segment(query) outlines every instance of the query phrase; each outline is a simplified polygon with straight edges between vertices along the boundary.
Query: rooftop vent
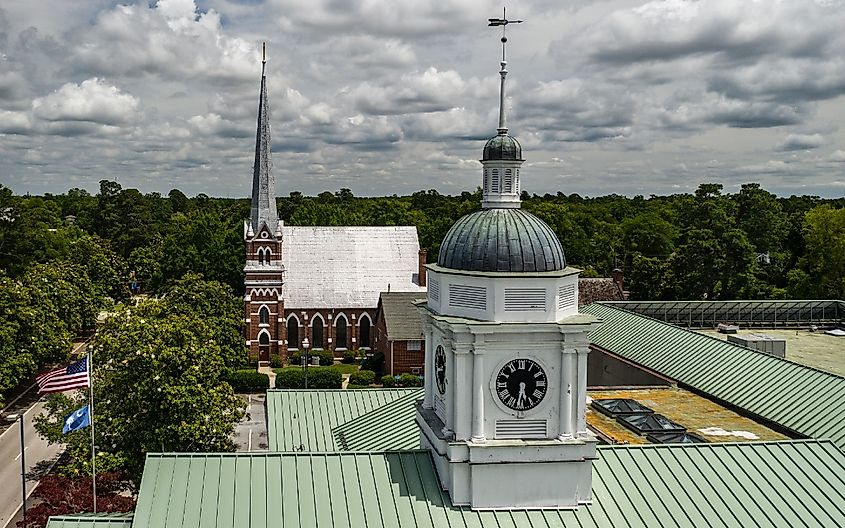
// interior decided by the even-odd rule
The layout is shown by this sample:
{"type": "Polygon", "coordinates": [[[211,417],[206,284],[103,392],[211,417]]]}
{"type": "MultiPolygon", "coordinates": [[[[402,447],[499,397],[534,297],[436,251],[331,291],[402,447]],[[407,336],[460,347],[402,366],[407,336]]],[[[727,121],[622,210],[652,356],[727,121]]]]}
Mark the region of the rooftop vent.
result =
{"type": "Polygon", "coordinates": [[[620,415],[616,417],[617,421],[640,435],[645,435],[651,433],[682,433],[686,432],[686,428],[670,420],[661,414],[653,413],[642,413],[640,414],[620,415]]]}
{"type": "Polygon", "coordinates": [[[601,413],[611,417],[615,417],[621,415],[653,413],[652,409],[645,406],[633,399],[621,398],[617,399],[601,399],[593,400],[591,406],[601,413]]]}
{"type": "Polygon", "coordinates": [[[659,433],[649,434],[645,437],[651,442],[657,444],[672,444],[707,443],[707,441],[701,437],[691,433],[685,432],[683,433],[659,433]]]}

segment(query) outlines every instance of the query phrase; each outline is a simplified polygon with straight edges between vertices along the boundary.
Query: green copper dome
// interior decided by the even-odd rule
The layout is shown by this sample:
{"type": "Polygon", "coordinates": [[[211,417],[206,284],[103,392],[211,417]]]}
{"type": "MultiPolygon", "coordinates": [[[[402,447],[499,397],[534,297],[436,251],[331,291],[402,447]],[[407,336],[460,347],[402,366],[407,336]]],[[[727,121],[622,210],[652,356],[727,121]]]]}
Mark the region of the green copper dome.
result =
{"type": "Polygon", "coordinates": [[[483,161],[494,160],[522,160],[522,151],[520,143],[516,139],[509,135],[504,134],[500,134],[488,140],[483,149],[483,161]]]}
{"type": "Polygon", "coordinates": [[[521,209],[486,209],[463,216],[452,227],[443,239],[437,264],[445,268],[469,271],[504,272],[538,272],[563,270],[566,266],[564,254],[560,241],[548,225],[532,214],[521,209]]]}

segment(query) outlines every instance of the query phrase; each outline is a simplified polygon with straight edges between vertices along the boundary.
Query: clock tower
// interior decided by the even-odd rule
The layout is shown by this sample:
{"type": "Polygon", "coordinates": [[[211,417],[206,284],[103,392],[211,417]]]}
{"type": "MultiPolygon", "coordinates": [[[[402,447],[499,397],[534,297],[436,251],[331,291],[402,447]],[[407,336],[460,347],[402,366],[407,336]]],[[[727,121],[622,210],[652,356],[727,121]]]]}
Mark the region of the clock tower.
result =
{"type": "MultiPolygon", "coordinates": [[[[561,243],[548,224],[519,207],[519,171],[523,162],[521,144],[508,134],[504,113],[506,65],[504,32],[502,44],[499,132],[485,144],[482,161],[483,193],[482,209],[458,219],[442,242],[437,264],[427,265],[428,299],[420,305],[424,324],[426,351],[425,399],[418,406],[416,419],[421,431],[421,447],[431,450],[442,487],[448,491],[454,504],[479,509],[573,508],[591,501],[592,460],[596,458],[596,440],[585,423],[588,333],[600,323],[593,316],[578,313],[578,269],[567,267],[561,243]]],[[[504,18],[491,20],[491,26],[515,23],[504,18]]]]}

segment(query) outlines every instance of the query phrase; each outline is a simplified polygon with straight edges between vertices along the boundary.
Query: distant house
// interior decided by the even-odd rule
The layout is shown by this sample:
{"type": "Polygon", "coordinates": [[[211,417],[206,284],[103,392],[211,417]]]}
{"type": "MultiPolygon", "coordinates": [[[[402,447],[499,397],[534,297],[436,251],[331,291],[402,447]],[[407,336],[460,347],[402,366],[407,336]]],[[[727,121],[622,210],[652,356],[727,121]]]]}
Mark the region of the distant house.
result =
{"type": "Polygon", "coordinates": [[[605,278],[579,278],[579,306],[586,306],[598,301],[620,301],[627,300],[628,296],[628,292],[624,290],[624,278],[621,270],[617,269],[613,271],[613,276],[605,278]]]}
{"type": "Polygon", "coordinates": [[[423,374],[425,351],[425,344],[420,313],[412,303],[418,299],[425,298],[426,292],[381,292],[376,312],[375,331],[375,350],[382,353],[385,359],[384,366],[384,373],[395,375],[403,373],[423,374]]]}

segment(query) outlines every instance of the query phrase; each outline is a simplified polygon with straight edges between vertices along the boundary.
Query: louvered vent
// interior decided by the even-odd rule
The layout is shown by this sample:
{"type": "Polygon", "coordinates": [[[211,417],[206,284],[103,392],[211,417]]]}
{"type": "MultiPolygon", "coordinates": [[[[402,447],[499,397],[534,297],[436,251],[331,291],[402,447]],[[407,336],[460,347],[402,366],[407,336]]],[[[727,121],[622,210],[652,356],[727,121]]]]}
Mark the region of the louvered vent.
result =
{"type": "Polygon", "coordinates": [[[449,307],[466,308],[480,310],[486,310],[486,290],[484,287],[449,284],[449,307]]]}
{"type": "Polygon", "coordinates": [[[546,304],[546,290],[543,288],[505,288],[504,293],[504,302],[506,311],[544,311],[546,304]]]}
{"type": "Polygon", "coordinates": [[[560,286],[558,293],[558,309],[562,310],[567,308],[571,308],[577,306],[576,285],[574,284],[567,284],[569,285],[560,286]]]}
{"type": "Polygon", "coordinates": [[[537,438],[547,438],[547,425],[546,420],[520,420],[515,419],[511,420],[496,420],[495,435],[496,439],[514,439],[537,438]]]}
{"type": "Polygon", "coordinates": [[[433,280],[428,281],[428,290],[429,298],[439,303],[440,299],[440,288],[439,281],[433,280]]]}

